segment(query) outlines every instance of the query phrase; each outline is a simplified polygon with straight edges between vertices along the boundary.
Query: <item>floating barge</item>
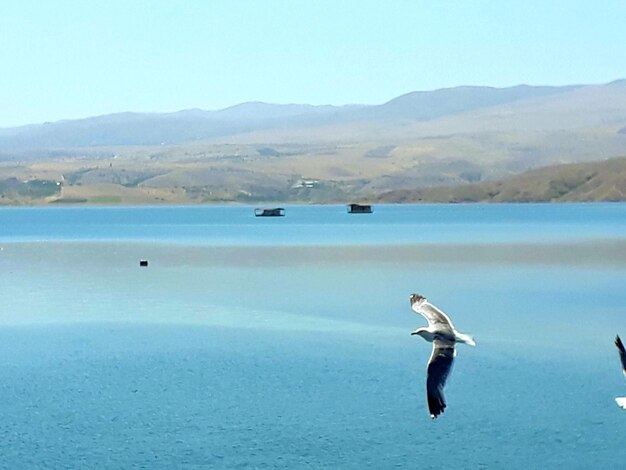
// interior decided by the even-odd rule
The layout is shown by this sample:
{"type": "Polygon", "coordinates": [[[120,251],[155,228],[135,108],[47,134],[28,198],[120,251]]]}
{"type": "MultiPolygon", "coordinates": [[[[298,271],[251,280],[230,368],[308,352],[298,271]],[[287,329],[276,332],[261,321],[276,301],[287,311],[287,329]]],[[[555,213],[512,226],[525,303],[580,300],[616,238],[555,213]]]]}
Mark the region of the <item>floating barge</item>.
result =
{"type": "Polygon", "coordinates": [[[351,214],[371,214],[373,211],[371,205],[354,204],[354,203],[348,205],[348,213],[351,214]]]}
{"type": "Polygon", "coordinates": [[[259,208],[255,209],[255,216],[258,217],[280,217],[285,216],[285,209],[283,208],[259,208]]]}

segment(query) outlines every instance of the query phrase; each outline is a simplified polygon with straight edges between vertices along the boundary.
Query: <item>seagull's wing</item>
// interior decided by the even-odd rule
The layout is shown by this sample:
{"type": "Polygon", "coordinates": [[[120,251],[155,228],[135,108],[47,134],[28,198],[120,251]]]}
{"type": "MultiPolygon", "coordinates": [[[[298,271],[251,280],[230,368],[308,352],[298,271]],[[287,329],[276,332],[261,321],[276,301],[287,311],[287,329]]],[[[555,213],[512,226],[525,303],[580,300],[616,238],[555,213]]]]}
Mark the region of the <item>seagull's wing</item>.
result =
{"type": "Polygon", "coordinates": [[[446,406],[443,390],[448,376],[451,370],[455,354],[454,344],[436,338],[433,342],[433,349],[428,363],[426,384],[428,405],[431,416],[433,419],[443,412],[446,406]]]}
{"type": "Polygon", "coordinates": [[[454,328],[450,319],[446,314],[425,299],[420,302],[414,302],[411,307],[416,313],[420,314],[425,317],[430,325],[434,325],[436,324],[449,326],[450,328],[454,328]]]}
{"type": "Polygon", "coordinates": [[[626,350],[619,336],[620,335],[616,335],[615,343],[619,351],[622,367],[624,375],[626,375],[626,350]]]}

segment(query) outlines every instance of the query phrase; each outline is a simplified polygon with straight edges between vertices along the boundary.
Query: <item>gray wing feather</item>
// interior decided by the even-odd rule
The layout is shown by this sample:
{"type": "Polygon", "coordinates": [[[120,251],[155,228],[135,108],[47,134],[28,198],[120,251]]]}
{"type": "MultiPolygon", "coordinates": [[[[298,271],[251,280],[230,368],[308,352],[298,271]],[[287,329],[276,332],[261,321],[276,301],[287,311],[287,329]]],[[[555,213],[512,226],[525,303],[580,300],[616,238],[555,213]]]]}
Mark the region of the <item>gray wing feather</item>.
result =
{"type": "Polygon", "coordinates": [[[619,351],[620,358],[622,366],[623,372],[626,376],[626,351],[623,343],[622,342],[621,338],[617,334],[615,341],[615,343],[619,351]]]}
{"type": "Polygon", "coordinates": [[[411,307],[415,312],[420,314],[425,317],[430,325],[444,326],[446,327],[453,328],[452,322],[446,314],[436,307],[430,303],[426,301],[419,306],[415,304],[411,307]]]}
{"type": "Polygon", "coordinates": [[[432,418],[436,418],[439,414],[443,413],[446,406],[443,390],[447,379],[452,368],[455,354],[454,344],[436,339],[433,343],[433,350],[427,368],[427,379],[426,383],[428,406],[432,418]]]}

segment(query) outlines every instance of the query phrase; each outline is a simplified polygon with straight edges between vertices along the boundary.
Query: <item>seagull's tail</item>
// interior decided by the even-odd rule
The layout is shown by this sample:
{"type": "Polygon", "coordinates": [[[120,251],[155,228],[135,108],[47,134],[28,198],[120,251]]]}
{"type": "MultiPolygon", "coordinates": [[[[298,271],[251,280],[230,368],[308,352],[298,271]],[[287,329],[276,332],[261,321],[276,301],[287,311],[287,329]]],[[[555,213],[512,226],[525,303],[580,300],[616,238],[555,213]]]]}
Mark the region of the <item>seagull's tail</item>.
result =
{"type": "Polygon", "coordinates": [[[615,400],[618,405],[619,406],[624,409],[626,409],[626,397],[619,397],[615,398],[615,400]]]}
{"type": "Polygon", "coordinates": [[[476,346],[475,340],[472,336],[461,333],[455,331],[455,340],[458,342],[467,344],[471,346],[476,346]]]}

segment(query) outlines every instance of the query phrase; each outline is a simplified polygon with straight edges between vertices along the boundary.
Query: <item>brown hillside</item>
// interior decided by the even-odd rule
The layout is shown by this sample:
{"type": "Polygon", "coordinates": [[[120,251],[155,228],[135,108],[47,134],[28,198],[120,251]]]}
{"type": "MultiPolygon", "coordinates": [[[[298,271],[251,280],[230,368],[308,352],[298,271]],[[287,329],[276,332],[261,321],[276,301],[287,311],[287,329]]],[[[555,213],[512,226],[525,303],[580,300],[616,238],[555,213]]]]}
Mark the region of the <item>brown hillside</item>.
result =
{"type": "Polygon", "coordinates": [[[599,162],[576,164],[559,165],[526,172],[511,178],[499,181],[462,185],[411,190],[389,191],[378,197],[379,202],[551,202],[596,201],[626,201],[626,156],[599,162]]]}

